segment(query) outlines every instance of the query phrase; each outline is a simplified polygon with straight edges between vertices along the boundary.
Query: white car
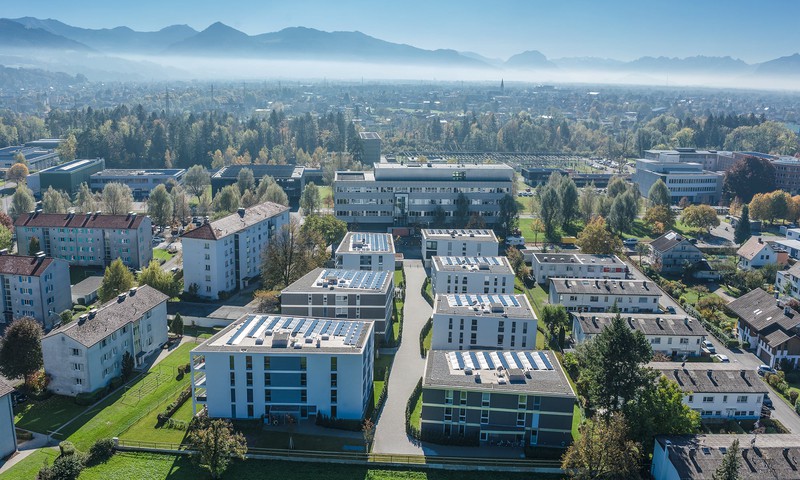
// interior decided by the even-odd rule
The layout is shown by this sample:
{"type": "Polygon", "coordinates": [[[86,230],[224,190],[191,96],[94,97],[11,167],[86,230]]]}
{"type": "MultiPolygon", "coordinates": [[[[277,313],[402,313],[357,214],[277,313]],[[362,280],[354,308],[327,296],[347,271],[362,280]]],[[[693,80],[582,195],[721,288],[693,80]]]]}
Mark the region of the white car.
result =
{"type": "Polygon", "coordinates": [[[715,347],[711,341],[705,340],[702,345],[708,352],[712,354],[716,353],[715,348],[715,347]]]}
{"type": "Polygon", "coordinates": [[[721,363],[730,363],[730,360],[727,355],[721,354],[715,354],[711,357],[721,363]]]}
{"type": "Polygon", "coordinates": [[[510,236],[505,239],[506,244],[510,246],[525,246],[525,238],[522,236],[510,236]]]}

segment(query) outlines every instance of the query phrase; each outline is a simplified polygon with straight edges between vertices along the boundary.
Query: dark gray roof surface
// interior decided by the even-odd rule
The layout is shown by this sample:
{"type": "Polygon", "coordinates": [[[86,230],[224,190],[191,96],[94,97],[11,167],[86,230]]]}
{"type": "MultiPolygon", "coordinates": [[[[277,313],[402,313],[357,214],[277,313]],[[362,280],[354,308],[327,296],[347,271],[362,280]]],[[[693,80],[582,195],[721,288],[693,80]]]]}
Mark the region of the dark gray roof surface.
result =
{"type": "Polygon", "coordinates": [[[191,230],[183,234],[181,238],[186,238],[212,240],[216,240],[232,234],[265,220],[279,215],[289,210],[286,206],[270,202],[265,202],[245,209],[244,216],[242,216],[238,213],[234,213],[191,230]]]}
{"type": "Polygon", "coordinates": [[[766,292],[760,288],[756,288],[728,304],[727,308],[760,333],[769,328],[776,325],[781,328],[788,331],[800,324],[800,315],[790,310],[788,316],[784,313],[784,308],[777,305],[777,299],[772,295],[766,292]]]}
{"type": "Polygon", "coordinates": [[[646,280],[584,279],[550,278],[550,288],[555,290],[557,294],[588,294],[607,295],[647,295],[660,296],[661,294],[654,282],[646,280]]]}
{"type": "MultiPolygon", "coordinates": [[[[683,236],[673,231],[669,231],[651,242],[650,245],[654,250],[661,252],[665,252],[675,247],[685,240],[683,236]]],[[[696,249],[695,245],[691,245],[692,248],[696,249]]]]}
{"type": "Polygon", "coordinates": [[[753,370],[743,370],[734,364],[728,363],[690,363],[680,364],[676,362],[652,362],[648,365],[653,368],[669,379],[677,382],[684,392],[691,392],[695,394],[704,393],[767,393],[769,388],[753,370]]]}
{"type": "MultiPolygon", "coordinates": [[[[707,336],[707,332],[699,322],[686,316],[665,314],[623,313],[622,318],[631,329],[640,331],[646,335],[702,336],[707,336]]],[[[583,331],[588,334],[597,334],[610,324],[616,313],[572,313],[573,318],[578,320],[583,331]]]]}
{"type": "Polygon", "coordinates": [[[26,213],[18,217],[14,223],[15,226],[40,227],[96,228],[127,229],[135,229],[139,227],[146,215],[128,214],[115,215],[99,213],[90,213],[82,214],[78,213],[58,214],[34,213],[26,213]]]}

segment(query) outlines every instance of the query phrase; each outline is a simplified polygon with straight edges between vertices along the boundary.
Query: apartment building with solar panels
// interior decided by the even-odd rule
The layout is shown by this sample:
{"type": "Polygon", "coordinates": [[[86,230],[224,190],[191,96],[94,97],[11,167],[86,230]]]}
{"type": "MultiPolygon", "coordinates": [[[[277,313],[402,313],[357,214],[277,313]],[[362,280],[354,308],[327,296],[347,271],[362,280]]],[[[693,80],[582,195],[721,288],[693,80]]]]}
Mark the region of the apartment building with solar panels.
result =
{"type": "Polygon", "coordinates": [[[281,311],[283,315],[293,315],[317,318],[324,317],[369,321],[375,324],[374,332],[378,341],[390,332],[394,295],[394,281],[392,272],[379,271],[343,270],[316,268],[281,291],[281,311]]]}
{"type": "Polygon", "coordinates": [[[426,268],[431,266],[431,259],[435,256],[469,256],[474,257],[497,256],[499,251],[499,242],[493,230],[487,229],[422,229],[421,233],[422,237],[421,245],[423,262],[426,268]]]}
{"type": "Polygon", "coordinates": [[[514,294],[514,272],[506,257],[463,257],[433,256],[430,277],[433,295],[455,293],[514,294]]]}
{"type": "Polygon", "coordinates": [[[573,411],[576,397],[553,351],[463,351],[433,350],[428,353],[422,385],[421,433],[424,440],[444,442],[448,439],[460,438],[470,442],[493,445],[499,442],[511,442],[517,446],[566,446],[572,441],[571,430],[573,411]]]}
{"type": "Polygon", "coordinates": [[[337,269],[352,270],[395,271],[395,248],[392,235],[387,233],[357,232],[348,232],[340,243],[335,253],[335,265],[337,269]]]}
{"type": "Polygon", "coordinates": [[[205,406],[210,417],[243,419],[264,417],[264,421],[277,425],[312,419],[319,414],[338,419],[361,420],[369,402],[373,401],[372,388],[374,351],[373,322],[363,321],[249,314],[236,321],[191,351],[191,378],[193,411],[197,412],[205,406]]]}
{"type": "Polygon", "coordinates": [[[435,296],[432,320],[433,328],[431,350],[450,350],[501,349],[510,350],[534,348],[537,334],[537,318],[525,295],[442,294],[435,296]]]}

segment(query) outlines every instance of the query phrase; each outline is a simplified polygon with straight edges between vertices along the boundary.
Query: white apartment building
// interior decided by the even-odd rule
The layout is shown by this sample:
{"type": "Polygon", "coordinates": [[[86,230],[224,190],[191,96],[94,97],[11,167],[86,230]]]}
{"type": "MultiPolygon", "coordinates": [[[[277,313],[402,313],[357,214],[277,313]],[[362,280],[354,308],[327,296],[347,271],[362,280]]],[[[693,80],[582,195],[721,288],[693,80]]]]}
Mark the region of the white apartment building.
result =
{"type": "Polygon", "coordinates": [[[514,272],[506,257],[443,257],[433,256],[432,261],[431,273],[430,277],[433,295],[455,293],[514,294],[514,272]]]}
{"type": "Polygon", "coordinates": [[[781,293],[786,293],[786,286],[788,283],[789,295],[796,299],[800,299],[800,263],[796,263],[787,270],[779,270],[776,275],[775,290],[781,293]]]}
{"type": "Polygon", "coordinates": [[[627,266],[615,255],[606,255],[563,253],[531,253],[531,273],[537,283],[546,284],[550,278],[573,278],[596,279],[625,279],[628,272],[627,266]]]}
{"type": "Polygon", "coordinates": [[[372,227],[405,227],[411,225],[429,225],[437,219],[437,212],[444,213],[444,221],[452,223],[454,213],[458,210],[457,200],[462,193],[467,201],[468,214],[480,216],[488,226],[493,226],[498,220],[501,200],[512,192],[515,172],[513,168],[502,163],[486,164],[461,164],[433,163],[423,164],[411,162],[407,163],[375,163],[373,172],[359,171],[336,171],[333,186],[336,217],[352,225],[368,225],[372,227]]]}
{"type": "MultiPolygon", "coordinates": [[[[674,357],[689,356],[699,356],[702,352],[702,342],[708,334],[699,322],[685,316],[665,314],[628,314],[621,316],[631,330],[642,332],[654,351],[674,357]]],[[[609,325],[616,314],[612,313],[572,313],[573,324],[572,336],[577,344],[583,343],[596,337],[609,325]]]]}
{"type": "Polygon", "coordinates": [[[98,212],[82,214],[71,213],[63,214],[46,214],[39,211],[20,215],[14,223],[17,236],[17,251],[21,253],[34,254],[38,252],[28,252],[31,238],[36,237],[39,241],[40,248],[47,256],[66,260],[71,266],[106,266],[119,257],[126,266],[136,269],[141,269],[147,266],[152,259],[152,225],[149,216],[132,213],[117,215],[111,215],[98,212]]]}
{"type": "Polygon", "coordinates": [[[359,232],[348,232],[340,243],[335,253],[335,264],[337,269],[352,270],[395,271],[395,249],[392,235],[387,233],[359,232]]]}
{"type": "Polygon", "coordinates": [[[705,419],[733,419],[740,420],[760,418],[764,395],[769,392],[769,388],[753,370],[745,370],[733,363],[699,363],[687,362],[681,365],[674,362],[652,362],[648,365],[658,371],[665,377],[676,382],[685,393],[683,402],[698,413],[705,419]]]}
{"type": "Polygon", "coordinates": [[[140,365],[147,356],[160,350],[167,340],[168,330],[166,304],[168,297],[152,287],[145,285],[131,290],[82,316],[77,320],[56,328],[43,337],[42,346],[45,372],[51,377],[49,388],[57,394],[70,396],[104,387],[115,377],[120,376],[123,354],[128,351],[133,357],[136,365],[140,365]]]}
{"type": "Polygon", "coordinates": [[[8,255],[6,250],[0,250],[0,297],[3,307],[3,322],[10,323],[13,319],[25,316],[36,318],[47,331],[59,322],[59,313],[72,307],[70,287],[69,265],[65,260],[49,258],[42,253],[35,256],[26,256],[8,255]]]}
{"type": "Polygon", "coordinates": [[[315,417],[319,414],[338,419],[362,420],[369,402],[373,401],[372,385],[374,352],[373,323],[350,320],[258,315],[245,315],[191,351],[193,408],[195,412],[205,407],[210,417],[235,418],[260,418],[274,424],[315,417]]]}
{"type": "Polygon", "coordinates": [[[432,257],[436,256],[489,257],[498,255],[499,249],[499,243],[493,230],[487,229],[422,229],[421,233],[422,237],[421,243],[422,255],[426,267],[430,267],[432,257]]]}
{"type": "Polygon", "coordinates": [[[642,280],[603,280],[551,278],[549,289],[549,304],[563,304],[570,312],[608,312],[616,305],[620,312],[627,313],[648,313],[659,312],[659,300],[661,295],[658,288],[652,281],[642,280]]]}
{"type": "Polygon", "coordinates": [[[537,318],[525,295],[463,294],[443,295],[439,294],[434,301],[434,312],[432,318],[432,331],[431,350],[463,350],[486,349],[518,350],[534,348],[537,332],[537,318]]]}
{"type": "Polygon", "coordinates": [[[15,417],[12,404],[11,397],[14,388],[3,380],[0,380],[0,458],[4,458],[17,451],[17,440],[14,422],[15,417]]]}
{"type": "Polygon", "coordinates": [[[190,230],[181,236],[182,241],[184,280],[184,291],[189,292],[195,291],[198,296],[213,299],[219,298],[219,294],[246,287],[261,274],[262,255],[273,235],[289,222],[289,208],[275,203],[266,202],[247,208],[240,208],[238,212],[190,230]]]}

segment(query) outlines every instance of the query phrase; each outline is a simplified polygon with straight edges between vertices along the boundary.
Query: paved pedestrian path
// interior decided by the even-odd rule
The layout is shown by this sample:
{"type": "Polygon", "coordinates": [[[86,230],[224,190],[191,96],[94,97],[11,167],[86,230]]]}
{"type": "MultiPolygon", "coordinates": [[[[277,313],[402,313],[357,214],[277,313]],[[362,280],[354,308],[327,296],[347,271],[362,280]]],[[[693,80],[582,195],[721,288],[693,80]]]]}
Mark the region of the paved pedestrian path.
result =
{"type": "Polygon", "coordinates": [[[404,260],[403,265],[406,276],[406,288],[403,315],[403,325],[402,342],[396,353],[388,384],[388,396],[376,428],[372,452],[388,454],[412,454],[420,455],[424,452],[416,440],[407,436],[405,430],[405,410],[407,401],[423,373],[425,361],[420,355],[418,339],[421,329],[432,313],[432,308],[421,295],[421,288],[427,274],[420,260],[404,260]]]}

